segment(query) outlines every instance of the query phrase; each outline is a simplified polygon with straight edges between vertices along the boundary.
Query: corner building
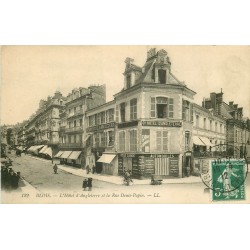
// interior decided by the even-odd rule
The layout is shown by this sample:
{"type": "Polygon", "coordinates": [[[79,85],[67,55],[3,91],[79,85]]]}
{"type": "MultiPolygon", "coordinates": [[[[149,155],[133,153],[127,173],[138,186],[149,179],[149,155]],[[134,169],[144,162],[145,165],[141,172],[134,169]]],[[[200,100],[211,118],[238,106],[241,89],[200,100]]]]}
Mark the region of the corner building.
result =
{"type": "MultiPolygon", "coordinates": [[[[188,88],[184,83],[179,81],[171,72],[171,62],[165,50],[156,51],[156,49],[151,49],[147,54],[146,64],[142,67],[135,65],[133,59],[127,58],[125,62],[126,64],[124,75],[124,86],[122,90],[114,96],[114,111],[115,119],[114,126],[115,142],[112,150],[110,151],[107,144],[107,140],[103,139],[104,150],[97,160],[96,164],[103,164],[103,167],[109,168],[109,174],[115,174],[122,175],[125,169],[131,169],[134,178],[147,178],[153,174],[168,177],[183,177],[183,162],[187,161],[185,158],[191,156],[192,150],[192,141],[193,105],[193,98],[196,93],[188,88]]],[[[99,113],[102,107],[97,107],[94,112],[99,113]]],[[[89,117],[88,130],[90,130],[92,124],[89,117]]],[[[91,140],[96,137],[96,133],[92,132],[91,140]]],[[[91,116],[95,115],[90,109],[91,116]]],[[[90,114],[88,111],[87,116],[90,114]]]]}

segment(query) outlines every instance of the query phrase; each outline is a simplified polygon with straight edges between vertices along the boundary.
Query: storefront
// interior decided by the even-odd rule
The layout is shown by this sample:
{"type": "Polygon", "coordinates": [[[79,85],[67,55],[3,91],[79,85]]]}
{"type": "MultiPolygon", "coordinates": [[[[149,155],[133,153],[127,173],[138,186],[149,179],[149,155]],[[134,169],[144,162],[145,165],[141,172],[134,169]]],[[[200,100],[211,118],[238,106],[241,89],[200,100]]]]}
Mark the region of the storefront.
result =
{"type": "Polygon", "coordinates": [[[132,171],[132,176],[135,178],[148,178],[152,175],[160,175],[164,178],[171,177],[180,177],[181,173],[180,156],[179,154],[118,154],[118,175],[123,175],[124,171],[128,169],[132,171]]]}
{"type": "Polygon", "coordinates": [[[97,163],[101,163],[102,165],[102,174],[117,175],[118,171],[116,170],[118,170],[116,166],[117,166],[117,154],[103,153],[101,157],[97,160],[97,163]]]}

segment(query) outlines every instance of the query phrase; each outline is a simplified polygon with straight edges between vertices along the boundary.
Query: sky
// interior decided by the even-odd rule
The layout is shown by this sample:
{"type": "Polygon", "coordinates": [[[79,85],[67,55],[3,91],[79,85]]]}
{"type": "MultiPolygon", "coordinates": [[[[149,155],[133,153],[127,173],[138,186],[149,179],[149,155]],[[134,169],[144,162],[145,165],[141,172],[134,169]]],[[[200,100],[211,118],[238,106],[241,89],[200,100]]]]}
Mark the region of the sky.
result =
{"type": "Polygon", "coordinates": [[[126,57],[130,57],[134,59],[134,63],[139,66],[143,66],[146,60],[147,52],[150,48],[163,49],[167,51],[172,64],[171,71],[180,81],[184,81],[188,88],[192,89],[197,93],[195,97],[195,102],[201,105],[202,99],[208,97],[210,92],[217,92],[223,91],[225,102],[233,101],[243,108],[244,116],[250,117],[250,46],[164,46],[145,45],[141,46],[1,46],[1,125],[5,124],[12,125],[27,119],[38,109],[40,99],[46,99],[48,95],[53,95],[55,91],[60,90],[62,94],[66,96],[74,87],[87,87],[94,84],[106,84],[107,96],[107,101],[113,100],[113,96],[123,88],[123,74],[125,67],[125,62],[126,57]]]}

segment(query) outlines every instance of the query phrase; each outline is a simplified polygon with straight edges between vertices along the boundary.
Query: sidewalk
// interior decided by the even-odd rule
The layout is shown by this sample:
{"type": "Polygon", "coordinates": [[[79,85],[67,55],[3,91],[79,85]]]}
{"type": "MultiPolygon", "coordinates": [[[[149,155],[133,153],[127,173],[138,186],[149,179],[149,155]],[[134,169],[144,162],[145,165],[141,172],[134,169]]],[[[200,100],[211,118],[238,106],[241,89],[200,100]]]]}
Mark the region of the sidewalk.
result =
{"type": "MultiPolygon", "coordinates": [[[[80,169],[74,167],[62,165],[58,165],[58,168],[66,172],[79,176],[88,178],[92,178],[96,180],[107,182],[119,185],[123,184],[123,179],[121,176],[117,176],[98,174],[86,173],[86,170],[80,169]]],[[[202,181],[200,177],[191,176],[186,178],[167,179],[163,179],[162,183],[167,184],[174,184],[201,183],[202,181]]],[[[145,185],[150,184],[150,179],[139,180],[137,179],[133,179],[134,184],[137,185],[145,185]]]]}

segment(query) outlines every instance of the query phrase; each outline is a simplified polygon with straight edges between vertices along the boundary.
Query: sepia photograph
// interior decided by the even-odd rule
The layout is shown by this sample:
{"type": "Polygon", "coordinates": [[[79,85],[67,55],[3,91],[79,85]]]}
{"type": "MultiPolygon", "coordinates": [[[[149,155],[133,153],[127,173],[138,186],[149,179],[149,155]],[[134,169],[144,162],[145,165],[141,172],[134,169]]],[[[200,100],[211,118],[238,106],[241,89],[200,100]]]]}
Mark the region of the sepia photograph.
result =
{"type": "Polygon", "coordinates": [[[167,45],[115,46],[86,46],[1,46],[1,66],[2,70],[1,91],[1,202],[9,204],[45,204],[49,203],[90,204],[145,204],[184,203],[188,204],[233,203],[250,203],[250,181],[248,165],[250,160],[250,70],[250,46],[171,46],[167,45]]]}

